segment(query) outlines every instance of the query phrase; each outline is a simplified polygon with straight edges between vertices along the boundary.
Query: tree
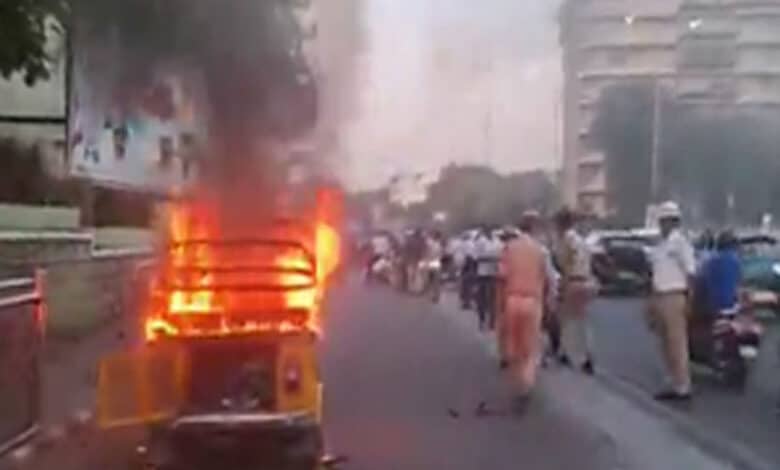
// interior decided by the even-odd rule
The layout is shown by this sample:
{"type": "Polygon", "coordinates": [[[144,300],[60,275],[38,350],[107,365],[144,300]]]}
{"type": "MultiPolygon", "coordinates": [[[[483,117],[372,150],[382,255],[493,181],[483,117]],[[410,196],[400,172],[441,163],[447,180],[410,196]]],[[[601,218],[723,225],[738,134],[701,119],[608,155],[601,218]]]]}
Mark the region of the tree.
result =
{"type": "Polygon", "coordinates": [[[68,2],[64,0],[3,0],[0,5],[0,76],[6,80],[16,73],[21,73],[26,84],[31,87],[39,80],[48,79],[53,62],[56,58],[51,56],[47,48],[47,42],[51,34],[62,34],[64,21],[68,12],[68,2]]]}
{"type": "Polygon", "coordinates": [[[650,199],[650,182],[652,145],[654,97],[654,87],[652,83],[639,82],[612,86],[603,92],[598,103],[597,113],[592,125],[591,132],[594,147],[603,151],[606,157],[607,179],[611,201],[615,202],[616,218],[624,224],[638,224],[644,219],[645,209],[650,199]]]}
{"type": "MultiPolygon", "coordinates": [[[[699,224],[715,224],[756,223],[764,212],[778,209],[773,188],[780,168],[776,150],[780,145],[780,138],[775,130],[780,117],[777,113],[763,113],[737,108],[716,108],[679,102],[664,93],[662,97],[661,142],[659,154],[660,197],[678,200],[699,224]]],[[[641,223],[646,206],[650,201],[650,183],[655,91],[653,82],[613,85],[602,93],[591,132],[594,146],[606,153],[608,182],[618,221],[623,225],[641,223]]]]}
{"type": "Polygon", "coordinates": [[[448,225],[454,229],[461,229],[486,223],[493,224],[504,224],[516,222],[522,212],[528,208],[550,213],[557,204],[557,189],[547,174],[542,171],[535,171],[511,174],[506,176],[499,174],[489,167],[470,165],[461,166],[451,165],[442,170],[438,180],[429,187],[427,199],[414,211],[422,221],[430,221],[436,212],[445,212],[449,215],[448,225]]]}
{"type": "Polygon", "coordinates": [[[28,86],[48,77],[55,58],[46,47],[52,34],[77,34],[79,44],[114,45],[122,59],[117,61],[118,88],[132,92],[149,84],[160,64],[180,63],[197,66],[203,71],[214,111],[234,134],[242,124],[275,136],[290,136],[309,130],[315,123],[317,96],[313,76],[303,57],[302,48],[303,34],[293,12],[295,2],[290,0],[241,1],[198,0],[1,0],[0,10],[0,76],[6,79],[15,73],[21,73],[28,86]]]}

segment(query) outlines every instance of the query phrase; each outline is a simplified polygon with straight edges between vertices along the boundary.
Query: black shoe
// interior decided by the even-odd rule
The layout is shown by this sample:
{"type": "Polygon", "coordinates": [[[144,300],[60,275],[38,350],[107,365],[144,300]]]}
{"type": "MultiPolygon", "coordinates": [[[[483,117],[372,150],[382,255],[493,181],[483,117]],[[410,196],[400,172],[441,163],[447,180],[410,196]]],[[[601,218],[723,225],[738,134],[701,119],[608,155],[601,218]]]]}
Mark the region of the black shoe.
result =
{"type": "Polygon", "coordinates": [[[505,370],[509,368],[509,361],[506,359],[501,359],[499,362],[499,369],[501,370],[505,370]]]}
{"type": "Polygon", "coordinates": [[[591,376],[595,374],[595,371],[594,366],[592,360],[591,361],[590,359],[585,361],[582,365],[582,371],[586,374],[591,376]]]}
{"type": "Polygon", "coordinates": [[[655,400],[659,401],[674,402],[689,402],[692,398],[692,394],[689,392],[685,393],[681,393],[673,390],[667,390],[658,393],[654,396],[655,400]]]}
{"type": "Polygon", "coordinates": [[[559,364],[566,367],[570,367],[571,366],[571,362],[567,355],[565,354],[559,354],[557,358],[559,364]]]}

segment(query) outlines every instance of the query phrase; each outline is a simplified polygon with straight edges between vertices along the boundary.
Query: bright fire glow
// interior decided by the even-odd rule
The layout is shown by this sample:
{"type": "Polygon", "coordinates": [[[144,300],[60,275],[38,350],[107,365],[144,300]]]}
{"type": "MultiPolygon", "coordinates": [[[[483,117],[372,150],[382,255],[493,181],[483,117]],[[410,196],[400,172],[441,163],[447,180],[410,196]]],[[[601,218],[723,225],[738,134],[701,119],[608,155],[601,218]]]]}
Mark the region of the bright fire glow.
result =
{"type": "Polygon", "coordinates": [[[322,212],[318,211],[316,224],[311,230],[309,240],[301,239],[301,232],[274,234],[272,238],[294,241],[313,249],[314,260],[308,258],[303,250],[280,250],[274,258],[267,250],[239,247],[230,253],[218,245],[220,229],[214,216],[204,207],[188,204],[172,207],[168,228],[172,247],[160,265],[162,282],[153,294],[156,300],[152,302],[145,324],[145,337],[152,342],[161,336],[204,336],[242,334],[257,332],[279,332],[298,331],[304,328],[319,334],[319,313],[327,279],[336,270],[340,256],[340,237],[332,224],[322,218],[322,212]],[[264,318],[263,311],[307,312],[305,326],[275,315],[274,320],[264,318]],[[272,271],[243,274],[241,270],[227,274],[214,268],[231,268],[244,265],[280,269],[279,273],[272,271]],[[275,289],[234,289],[226,286],[263,284],[279,286],[275,289]],[[194,240],[214,240],[218,244],[200,243],[181,243],[194,240]],[[243,316],[240,321],[230,316],[236,312],[242,312],[243,316]],[[246,312],[253,312],[247,321],[246,312]]]}
{"type": "MultiPolygon", "coordinates": [[[[214,303],[215,295],[211,287],[214,281],[214,276],[210,274],[203,274],[194,276],[190,273],[177,275],[173,281],[177,284],[184,283],[197,285],[200,289],[189,291],[175,290],[169,293],[168,310],[170,314],[194,314],[213,313],[222,309],[214,303]]],[[[192,220],[194,215],[190,207],[177,207],[172,211],[170,229],[173,243],[180,243],[190,238],[205,238],[206,231],[192,220]],[[192,235],[188,238],[188,233],[192,235]]],[[[214,266],[214,260],[208,245],[197,245],[188,247],[184,245],[177,245],[171,251],[171,260],[174,266],[184,266],[188,265],[201,266],[214,266]]]]}
{"type": "Polygon", "coordinates": [[[337,231],[329,225],[325,223],[319,223],[317,227],[316,236],[316,248],[318,263],[318,282],[324,283],[336,269],[339,263],[340,255],[340,241],[337,231]]]}
{"type": "MultiPolygon", "coordinates": [[[[317,301],[317,285],[302,289],[297,289],[285,292],[284,295],[285,306],[290,309],[315,309],[317,301]]],[[[275,264],[280,267],[286,269],[311,269],[311,265],[306,259],[299,256],[288,255],[279,257],[275,260],[275,264]]],[[[311,281],[311,279],[307,276],[292,272],[279,274],[279,281],[282,286],[292,286],[301,285],[303,281],[311,281]]]]}

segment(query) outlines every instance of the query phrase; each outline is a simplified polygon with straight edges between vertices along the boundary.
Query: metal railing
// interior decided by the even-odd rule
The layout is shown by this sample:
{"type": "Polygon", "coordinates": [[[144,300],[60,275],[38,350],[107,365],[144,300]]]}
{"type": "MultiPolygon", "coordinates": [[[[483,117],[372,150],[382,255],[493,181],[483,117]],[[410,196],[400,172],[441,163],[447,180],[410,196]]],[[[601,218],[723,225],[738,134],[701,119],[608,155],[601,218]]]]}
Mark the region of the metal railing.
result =
{"type": "Polygon", "coordinates": [[[45,306],[43,294],[44,290],[45,274],[44,270],[37,270],[25,277],[16,277],[0,280],[0,353],[0,456],[30,438],[37,432],[41,414],[40,406],[42,389],[41,376],[41,363],[43,350],[45,306]]]}

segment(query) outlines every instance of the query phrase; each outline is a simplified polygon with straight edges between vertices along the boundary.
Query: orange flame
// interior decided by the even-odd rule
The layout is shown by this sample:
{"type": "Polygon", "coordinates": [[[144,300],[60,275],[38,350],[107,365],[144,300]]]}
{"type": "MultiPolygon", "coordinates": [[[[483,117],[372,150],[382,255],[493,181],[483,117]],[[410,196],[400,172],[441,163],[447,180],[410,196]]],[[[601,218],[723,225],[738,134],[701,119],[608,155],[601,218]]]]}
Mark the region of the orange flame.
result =
{"type": "Polygon", "coordinates": [[[242,334],[256,332],[275,332],[297,331],[304,328],[319,334],[319,312],[327,280],[338,266],[340,255],[340,237],[333,224],[332,207],[318,206],[316,225],[310,233],[311,240],[300,239],[302,232],[282,233],[282,236],[301,243],[313,250],[314,260],[308,259],[304,250],[281,250],[272,258],[249,248],[233,256],[225,254],[215,245],[207,243],[182,243],[197,240],[219,240],[219,225],[206,206],[189,203],[172,207],[168,229],[172,245],[161,265],[161,277],[166,281],[154,294],[157,301],[153,303],[145,323],[146,340],[153,341],[162,336],[197,336],[242,334]],[[281,270],[275,274],[225,274],[215,268],[232,266],[236,263],[268,264],[270,260],[271,267],[281,270]],[[259,292],[234,291],[219,288],[230,283],[257,282],[258,275],[262,281],[277,285],[278,289],[259,292]],[[305,324],[284,316],[266,317],[262,312],[280,309],[295,312],[307,312],[305,324]],[[244,315],[240,321],[233,317],[236,311],[253,313],[248,320],[244,315]]]}

